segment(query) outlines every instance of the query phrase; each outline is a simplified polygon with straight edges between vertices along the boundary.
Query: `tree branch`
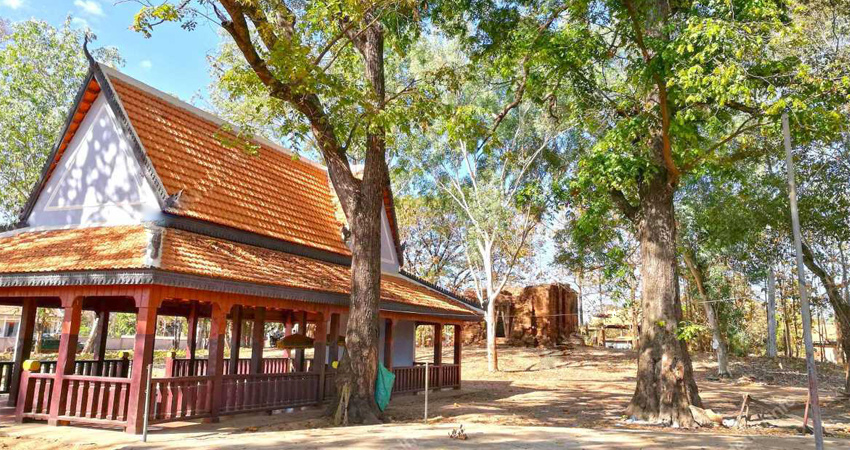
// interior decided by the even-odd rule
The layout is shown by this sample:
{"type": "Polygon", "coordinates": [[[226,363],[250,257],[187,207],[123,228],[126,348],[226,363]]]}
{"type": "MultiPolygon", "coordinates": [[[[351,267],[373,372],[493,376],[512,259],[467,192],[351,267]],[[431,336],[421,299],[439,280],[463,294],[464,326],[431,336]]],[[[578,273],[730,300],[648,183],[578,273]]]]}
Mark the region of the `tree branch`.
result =
{"type": "Polygon", "coordinates": [[[621,190],[612,188],[610,191],[611,199],[623,215],[633,222],[636,220],[639,209],[630,203],[621,190]]]}
{"type": "MultiPolygon", "coordinates": [[[[662,129],[661,135],[662,143],[662,156],[667,172],[668,182],[673,185],[678,183],[681,174],[675,163],[672,153],[672,146],[670,134],[671,114],[667,96],[667,90],[665,81],[658,72],[653,70],[652,77],[658,90],[658,101],[661,113],[662,129]]],[[[632,27],[635,34],[635,40],[643,56],[646,65],[650,66],[653,58],[650,54],[645,44],[643,37],[643,31],[637,16],[637,12],[631,0],[623,0],[632,23],[632,27]]]]}

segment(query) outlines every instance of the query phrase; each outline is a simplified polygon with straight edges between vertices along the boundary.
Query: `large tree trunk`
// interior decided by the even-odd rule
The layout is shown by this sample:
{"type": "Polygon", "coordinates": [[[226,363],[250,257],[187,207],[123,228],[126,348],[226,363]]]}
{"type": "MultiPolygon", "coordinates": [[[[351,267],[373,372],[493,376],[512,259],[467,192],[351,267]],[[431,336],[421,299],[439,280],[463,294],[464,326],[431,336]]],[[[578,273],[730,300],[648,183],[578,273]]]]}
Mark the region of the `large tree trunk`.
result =
{"type": "MultiPolygon", "coordinates": [[[[384,188],[388,189],[389,176],[386,164],[385,130],[379,126],[371,128],[367,136],[364,171],[351,221],[352,229],[352,295],[346,331],[346,351],[337,380],[337,403],[335,418],[337,424],[356,423],[360,424],[377,423],[381,415],[375,400],[374,389],[378,366],[379,310],[381,271],[381,216],[383,209],[384,188]]],[[[375,109],[383,109],[385,100],[384,57],[384,38],[382,26],[375,21],[361,37],[354,38],[365,65],[365,76],[372,88],[376,103],[375,109]]]]}
{"type": "Polygon", "coordinates": [[[767,320],[768,324],[767,337],[767,356],[774,359],[777,355],[777,344],[776,337],[777,333],[775,293],[775,276],[772,268],[770,268],[768,272],[767,285],[768,296],[767,303],[767,320]]]}
{"type": "Polygon", "coordinates": [[[802,246],[803,252],[803,260],[808,269],[818,277],[825,288],[827,293],[827,297],[835,313],[835,317],[839,324],[841,329],[841,346],[844,352],[845,366],[845,392],[850,394],[850,367],[847,363],[850,359],[850,319],[850,299],[844,299],[833,277],[816,262],[815,256],[808,245],[804,242],[802,246]]]}
{"type": "Polygon", "coordinates": [[[695,423],[689,407],[702,405],[694,379],[691,361],[685,343],[677,338],[676,331],[682,316],[678,285],[674,207],[675,188],[668,183],[665,171],[661,170],[641,187],[641,202],[636,220],[641,252],[641,296],[643,317],[638,360],[637,385],[626,414],[636,419],[688,427],[694,427],[695,423]]]}
{"type": "Polygon", "coordinates": [[[714,304],[710,302],[705,287],[704,272],[702,267],[696,259],[696,257],[691,249],[684,250],[684,258],[687,266],[691,274],[694,279],[701,302],[704,306],[707,320],[712,332],[712,346],[715,352],[718,365],[717,372],[720,377],[732,377],[728,367],[727,345],[725,338],[721,331],[716,309],[714,304]]]}
{"type": "MultiPolygon", "coordinates": [[[[380,212],[383,198],[377,183],[369,183],[364,181],[362,193],[352,226],[353,246],[352,255],[352,294],[346,330],[346,348],[337,379],[337,402],[332,406],[337,424],[362,423],[378,423],[380,415],[374,396],[374,386],[377,375],[379,322],[378,305],[380,293],[380,212]]],[[[367,158],[367,164],[384,164],[374,158],[367,158]]]]}

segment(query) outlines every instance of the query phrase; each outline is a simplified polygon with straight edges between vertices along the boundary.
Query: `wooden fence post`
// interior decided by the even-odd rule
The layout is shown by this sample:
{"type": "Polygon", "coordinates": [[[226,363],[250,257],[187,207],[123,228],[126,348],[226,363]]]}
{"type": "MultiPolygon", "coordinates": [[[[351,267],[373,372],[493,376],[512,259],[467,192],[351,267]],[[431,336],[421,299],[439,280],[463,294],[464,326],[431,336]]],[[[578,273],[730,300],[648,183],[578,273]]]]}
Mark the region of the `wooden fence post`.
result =
{"type": "Polygon", "coordinates": [[[17,401],[19,388],[23,369],[22,365],[24,361],[30,358],[33,342],[33,336],[37,307],[36,298],[26,298],[23,302],[19,327],[17,342],[11,374],[9,381],[9,391],[8,406],[15,406],[17,401]]]}
{"type": "Polygon", "coordinates": [[[314,356],[311,371],[319,373],[319,381],[317,393],[317,403],[321,403],[324,398],[326,366],[326,361],[327,341],[326,343],[327,328],[324,313],[318,313],[317,317],[314,342],[314,356]]]}
{"type": "Polygon", "coordinates": [[[64,412],[67,399],[64,383],[64,376],[73,374],[75,369],[75,361],[81,317],[83,297],[69,296],[61,299],[64,312],[61,335],[53,386],[48,423],[52,425],[64,425],[58,418],[64,412]]]}
{"type": "Polygon", "coordinates": [[[209,356],[207,362],[207,376],[212,377],[212,391],[209,396],[210,402],[210,418],[207,420],[214,423],[219,421],[219,412],[222,399],[222,379],[224,370],[224,343],[226,323],[226,315],[224,310],[221,305],[213,302],[210,323],[209,356]]]}
{"type": "Polygon", "coordinates": [[[152,298],[150,292],[146,292],[136,299],[138,305],[137,310],[136,333],[134,343],[131,378],[129,393],[126,432],[133,434],[139,434],[143,432],[145,395],[147,368],[153,361],[157,316],[157,309],[160,298],[152,298]]]}

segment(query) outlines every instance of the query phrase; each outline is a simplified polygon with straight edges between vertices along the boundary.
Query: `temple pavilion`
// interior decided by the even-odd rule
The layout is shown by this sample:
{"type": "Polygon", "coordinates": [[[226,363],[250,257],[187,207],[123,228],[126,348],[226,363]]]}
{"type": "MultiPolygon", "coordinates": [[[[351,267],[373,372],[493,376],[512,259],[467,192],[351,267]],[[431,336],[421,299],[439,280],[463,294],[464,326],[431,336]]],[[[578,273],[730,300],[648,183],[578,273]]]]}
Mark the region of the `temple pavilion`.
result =
{"type": "MultiPolygon", "coordinates": [[[[237,141],[232,128],[216,117],[92,60],[91,65],[55,146],[17,224],[0,232],[0,305],[21,306],[20,330],[13,361],[0,364],[0,391],[8,392],[18,420],[45,420],[51,425],[86,424],[120,427],[131,433],[141,433],[145,415],[145,395],[150,385],[149,423],[197,419],[215,420],[224,415],[278,410],[320,404],[334,395],[334,367],[341,354],[349,304],[351,251],[346,241],[346,225],[325,168],[259,137],[252,140],[253,154],[228,143],[237,141]],[[189,329],[186,358],[167,357],[164,377],[150,376],[158,316],[185,316],[189,329]],[[57,359],[38,364],[30,361],[37,308],[60,308],[63,314],[57,359]],[[312,334],[312,359],[307,359],[303,347],[282,358],[263,358],[263,326],[271,321],[285,324],[286,333],[312,334]],[[105,359],[106,331],[111,311],[137,314],[133,354],[117,359],[105,359]],[[95,311],[102,331],[91,360],[76,359],[82,311],[95,311]],[[240,359],[238,350],[223,358],[227,326],[235,349],[242,340],[242,323],[252,321],[251,358],[240,359]],[[209,319],[208,357],[196,357],[198,322],[209,319]]],[[[386,189],[382,222],[382,270],[379,339],[379,360],[396,374],[394,393],[416,392],[426,388],[461,387],[461,326],[481,319],[481,311],[453,294],[405,273],[391,190],[386,189]],[[439,337],[446,326],[454,329],[454,361],[442,361],[442,339],[436,339],[433,363],[427,371],[415,361],[414,336],[417,326],[432,326],[439,337]]]]}

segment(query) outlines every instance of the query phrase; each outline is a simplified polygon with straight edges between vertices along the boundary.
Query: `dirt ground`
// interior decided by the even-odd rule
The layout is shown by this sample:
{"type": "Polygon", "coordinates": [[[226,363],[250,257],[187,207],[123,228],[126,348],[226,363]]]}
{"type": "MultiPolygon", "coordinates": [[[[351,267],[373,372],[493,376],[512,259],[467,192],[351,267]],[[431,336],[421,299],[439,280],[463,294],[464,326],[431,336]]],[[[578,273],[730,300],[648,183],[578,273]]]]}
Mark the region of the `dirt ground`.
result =
{"type": "MultiPolygon", "coordinates": [[[[0,449],[195,448],[326,448],[330,447],[371,448],[547,448],[628,449],[651,448],[797,448],[813,446],[812,437],[803,437],[798,430],[806,397],[804,364],[798,360],[753,358],[733,360],[731,367],[736,378],[718,381],[711,377],[714,366],[709,356],[695,355],[695,369],[705,407],[734,419],[744,393],[778,406],[792,417],[781,420],[754,420],[747,429],[718,428],[681,431],[628,423],[622,415],[634,389],[635,359],[631,351],[585,347],[563,350],[500,347],[501,372],[490,374],[486,369],[484,348],[466,347],[463,356],[463,388],[429,394],[429,425],[422,425],[425,395],[394,396],[386,413],[391,424],[375,427],[330,428],[318,408],[267,415],[247,415],[223,418],[220,424],[175,423],[152,430],[149,444],[141,445],[137,437],[114,431],[75,427],[57,429],[41,424],[0,424],[0,449]],[[462,423],[471,437],[465,442],[448,439],[447,432],[462,423]]],[[[825,422],[829,436],[827,448],[850,448],[850,406],[836,396],[842,380],[839,367],[825,364],[820,370],[825,422]]],[[[427,348],[416,354],[421,361],[431,358],[427,348]]],[[[450,350],[443,360],[451,361],[450,350]]]]}
{"type": "MultiPolygon", "coordinates": [[[[452,421],[528,426],[549,426],[595,428],[605,428],[615,425],[632,428],[647,428],[639,425],[624,423],[624,412],[635,387],[636,357],[634,352],[596,347],[578,347],[567,350],[500,347],[499,358],[501,372],[491,373],[486,370],[486,355],[483,347],[464,348],[463,363],[463,389],[459,391],[443,391],[430,400],[432,415],[452,421]]],[[[704,407],[730,418],[735,418],[740,408],[744,393],[777,407],[792,417],[781,420],[753,420],[747,430],[732,430],[736,433],[757,434],[794,434],[795,430],[781,427],[800,427],[807,396],[807,380],[804,361],[796,359],[741,358],[729,360],[733,379],[718,380],[714,373],[716,365],[711,355],[693,355],[695,373],[704,407]]],[[[850,437],[850,401],[838,397],[838,389],[844,384],[841,367],[828,363],[819,365],[820,392],[824,421],[828,430],[838,436],[850,437]]],[[[395,398],[388,409],[388,415],[397,421],[421,418],[423,412],[421,396],[395,398]]],[[[424,349],[417,354],[418,361],[431,360],[430,349],[424,349]]],[[[714,433],[728,431],[715,428],[707,431],[714,433]]],[[[754,405],[750,413],[763,412],[754,405]]]]}

